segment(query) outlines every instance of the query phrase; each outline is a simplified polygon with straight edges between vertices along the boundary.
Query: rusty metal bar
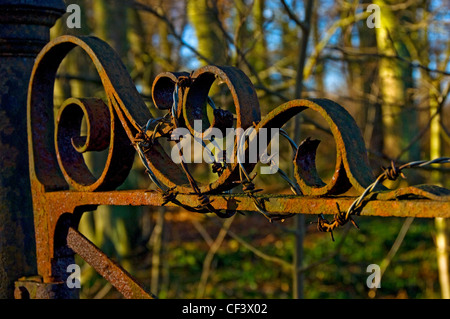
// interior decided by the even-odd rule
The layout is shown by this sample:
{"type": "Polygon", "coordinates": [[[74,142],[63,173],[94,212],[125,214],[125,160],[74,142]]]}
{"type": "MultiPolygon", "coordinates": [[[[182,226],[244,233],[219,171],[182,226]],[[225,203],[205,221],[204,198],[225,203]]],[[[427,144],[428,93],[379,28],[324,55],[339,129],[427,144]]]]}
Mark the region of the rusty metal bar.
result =
{"type": "MultiPolygon", "coordinates": [[[[420,199],[398,200],[403,194],[398,192],[396,197],[394,191],[378,197],[385,198],[369,201],[365,206],[360,216],[409,217],[421,217],[425,218],[440,217],[446,218],[450,217],[450,197],[444,195],[433,200],[429,199],[420,199]]],[[[82,193],[74,192],[54,192],[46,194],[49,201],[56,201],[62,204],[61,211],[69,211],[75,207],[75,203],[80,206],[89,204],[100,205],[160,206],[165,202],[162,194],[156,191],[132,190],[129,191],[99,192],[82,193]]],[[[337,197],[313,197],[289,195],[269,195],[254,195],[264,202],[266,212],[272,215],[287,216],[291,214],[299,214],[316,215],[321,213],[326,214],[336,214],[336,202],[342,210],[348,209],[356,197],[341,196],[337,197]]],[[[217,209],[234,209],[238,211],[247,211],[254,212],[255,208],[252,199],[243,194],[210,195],[210,199],[214,201],[213,205],[217,209]]],[[[177,199],[183,204],[194,206],[200,204],[198,197],[190,194],[178,194],[177,199]]],[[[166,206],[175,207],[179,206],[169,202],[166,206]]]]}
{"type": "Polygon", "coordinates": [[[15,283],[14,298],[17,299],[79,299],[79,289],[68,289],[66,282],[57,281],[57,282],[46,283],[42,282],[42,278],[38,276],[34,276],[30,277],[26,277],[20,278],[15,283]]]}
{"type": "Polygon", "coordinates": [[[110,259],[99,249],[85,237],[72,227],[68,228],[67,241],[67,246],[80,256],[100,274],[114,286],[118,291],[122,293],[125,298],[130,299],[152,299],[156,298],[152,294],[148,294],[140,284],[125,270],[119,265],[110,259]]]}
{"type": "Polygon", "coordinates": [[[50,40],[50,29],[58,18],[65,12],[65,3],[61,0],[1,0],[0,5],[0,298],[14,298],[14,282],[19,277],[25,275],[32,275],[36,273],[36,258],[33,219],[33,211],[28,167],[26,110],[27,104],[26,94],[28,83],[36,56],[42,48],[50,40]]]}

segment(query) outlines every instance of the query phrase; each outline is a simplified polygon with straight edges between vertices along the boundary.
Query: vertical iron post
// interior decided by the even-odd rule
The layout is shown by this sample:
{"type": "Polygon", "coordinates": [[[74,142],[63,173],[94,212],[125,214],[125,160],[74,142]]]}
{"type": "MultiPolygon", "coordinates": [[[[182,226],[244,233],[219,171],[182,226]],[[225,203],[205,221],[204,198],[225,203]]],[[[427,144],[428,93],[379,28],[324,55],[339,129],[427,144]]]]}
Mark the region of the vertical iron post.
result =
{"type": "Polygon", "coordinates": [[[27,95],[28,85],[35,58],[41,49],[50,39],[50,29],[54,24],[65,12],[65,3],[61,0],[1,0],[0,5],[0,298],[14,298],[14,283],[19,277],[36,274],[36,254],[28,159],[27,124],[27,95]]]}

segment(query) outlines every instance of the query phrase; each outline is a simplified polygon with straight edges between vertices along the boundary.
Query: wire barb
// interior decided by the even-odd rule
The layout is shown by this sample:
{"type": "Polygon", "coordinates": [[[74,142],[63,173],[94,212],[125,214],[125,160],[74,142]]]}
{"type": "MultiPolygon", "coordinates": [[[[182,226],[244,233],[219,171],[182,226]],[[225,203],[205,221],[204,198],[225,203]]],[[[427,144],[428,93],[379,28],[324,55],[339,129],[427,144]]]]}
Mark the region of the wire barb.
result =
{"type": "Polygon", "coordinates": [[[443,157],[428,161],[418,161],[410,162],[400,166],[396,166],[392,160],[390,167],[382,167],[383,173],[381,173],[373,183],[367,187],[361,195],[353,202],[345,213],[341,211],[337,201],[336,206],[338,211],[331,222],[326,219],[321,213],[318,217],[317,226],[317,230],[324,232],[330,232],[334,242],[333,230],[340,226],[344,226],[349,221],[358,229],[360,228],[352,217],[352,216],[357,214],[361,210],[363,206],[362,204],[364,200],[369,201],[368,196],[373,193],[378,185],[387,179],[391,180],[395,180],[401,177],[407,179],[402,170],[409,168],[421,167],[433,164],[437,164],[450,163],[450,158],[446,157],[443,157]]]}

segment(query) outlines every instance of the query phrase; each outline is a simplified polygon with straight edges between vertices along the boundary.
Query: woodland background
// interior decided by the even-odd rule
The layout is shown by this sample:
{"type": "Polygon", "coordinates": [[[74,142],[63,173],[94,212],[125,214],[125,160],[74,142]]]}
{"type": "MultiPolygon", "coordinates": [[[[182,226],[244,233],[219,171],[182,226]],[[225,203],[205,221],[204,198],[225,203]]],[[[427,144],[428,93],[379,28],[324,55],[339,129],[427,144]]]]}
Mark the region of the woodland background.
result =
{"type": "MultiPolygon", "coordinates": [[[[367,1],[291,0],[138,0],[67,0],[66,4],[78,4],[81,8],[81,29],[68,29],[66,23],[67,13],[52,30],[52,38],[63,34],[94,35],[106,41],[118,52],[153,115],[158,116],[151,99],[152,80],[162,71],[190,71],[207,64],[231,65],[242,69],[250,78],[256,87],[263,115],[287,100],[302,97],[322,97],[331,99],[344,106],[355,119],[363,134],[375,175],[393,159],[398,163],[450,155],[450,109],[448,99],[450,88],[450,2],[442,0],[367,1]],[[365,10],[372,1],[381,7],[381,28],[367,28],[366,20],[371,13],[365,10]]],[[[345,227],[335,233],[336,242],[331,241],[329,235],[316,231],[315,216],[300,216],[288,219],[283,223],[270,223],[259,213],[249,213],[224,220],[208,215],[198,215],[173,208],[129,207],[101,207],[96,212],[84,213],[79,229],[105,252],[116,260],[160,298],[450,298],[448,271],[448,239],[441,248],[435,244],[448,236],[448,221],[440,219],[357,218],[360,230],[345,227]],[[379,264],[383,273],[380,289],[372,290],[366,286],[368,264],[379,264]]],[[[75,50],[62,62],[55,87],[55,108],[69,97],[102,96],[103,90],[94,68],[86,56],[75,50]]],[[[334,171],[334,143],[327,125],[313,114],[307,112],[288,128],[297,143],[309,135],[322,140],[317,158],[320,174],[326,180],[334,171]]],[[[81,259],[76,260],[82,267],[82,298],[120,298],[120,294],[81,259]]],[[[442,166],[406,172],[408,180],[385,185],[391,187],[428,183],[450,187],[449,168],[442,166]]],[[[288,185],[276,176],[258,176],[256,184],[268,193],[290,193],[288,185]]],[[[137,159],[134,168],[122,188],[153,188],[141,165],[137,159]]],[[[94,172],[103,166],[100,154],[86,157],[94,172]]],[[[282,153],[284,164],[289,172],[289,152],[282,153]]],[[[220,103],[226,103],[217,93],[213,98],[220,103]]]]}

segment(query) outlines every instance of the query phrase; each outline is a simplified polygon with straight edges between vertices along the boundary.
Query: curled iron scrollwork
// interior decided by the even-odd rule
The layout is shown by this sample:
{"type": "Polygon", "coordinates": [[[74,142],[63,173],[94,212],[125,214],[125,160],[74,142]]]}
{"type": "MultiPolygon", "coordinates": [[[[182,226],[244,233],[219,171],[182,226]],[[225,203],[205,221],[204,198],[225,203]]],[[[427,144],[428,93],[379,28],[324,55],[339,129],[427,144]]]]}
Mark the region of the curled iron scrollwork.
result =
{"type": "Polygon", "coordinates": [[[118,55],[105,42],[93,37],[62,36],[49,43],[37,57],[30,80],[28,96],[28,115],[30,170],[33,179],[39,182],[46,191],[68,189],[69,185],[77,190],[86,191],[112,190],[122,184],[131,169],[134,156],[134,150],[129,141],[129,137],[135,134],[150,116],[150,112],[142,100],[118,55]],[[55,129],[53,95],[55,78],[58,67],[67,54],[75,47],[79,47],[87,54],[94,64],[101,79],[106,95],[107,101],[88,99],[70,99],[63,104],[57,119],[57,129],[55,129]],[[81,153],[100,148],[109,147],[107,163],[100,178],[96,179],[88,171],[81,153]],[[79,134],[81,119],[85,115],[90,128],[87,136],[83,138],[79,134]]]}
{"type": "MultiPolygon", "coordinates": [[[[304,110],[309,109],[319,113],[327,122],[335,139],[337,150],[335,173],[328,184],[322,181],[317,173],[315,162],[318,141],[307,139],[298,146],[294,159],[295,177],[302,194],[317,196],[342,194],[353,186],[360,192],[369,185],[373,177],[360,131],[350,114],[341,105],[326,99],[304,99],[290,101],[274,109],[262,119],[255,89],[249,78],[240,70],[234,67],[209,65],[192,72],[164,72],[157,76],[152,86],[152,95],[155,108],[169,112],[164,119],[152,119],[150,112],[140,96],[119,57],[104,41],[94,37],[62,36],[49,43],[38,56],[30,81],[28,117],[31,137],[30,152],[34,165],[32,171],[46,190],[54,190],[72,188],[79,191],[113,190],[126,179],[133,161],[137,140],[148,141],[141,153],[158,182],[167,188],[182,193],[193,193],[193,178],[179,165],[175,164],[158,141],[158,137],[169,137],[175,128],[183,127],[199,139],[210,128],[217,128],[223,131],[227,128],[255,129],[256,138],[262,128],[280,128],[296,115],[304,110]],[[62,60],[75,47],[79,47],[86,52],[95,66],[100,77],[106,94],[106,102],[93,98],[71,98],[64,102],[57,115],[56,128],[53,127],[53,86],[57,69],[62,60]],[[211,87],[215,81],[225,84],[231,95],[232,110],[213,108],[212,115],[208,114],[211,87]],[[91,174],[84,161],[83,152],[108,149],[108,157],[102,175],[97,179],[91,174]],[[86,136],[79,136],[82,117],[86,118],[88,128],[86,136]],[[193,124],[195,120],[201,120],[202,126],[200,132],[193,124]]],[[[223,167],[216,180],[208,183],[195,183],[199,194],[220,193],[236,186],[240,179],[240,169],[237,159],[223,167]]],[[[245,163],[245,170],[249,172],[254,168],[255,163],[245,163]]],[[[239,145],[240,135],[236,135],[235,145],[239,145]]],[[[232,156],[237,157],[236,149],[232,156]]]]}

